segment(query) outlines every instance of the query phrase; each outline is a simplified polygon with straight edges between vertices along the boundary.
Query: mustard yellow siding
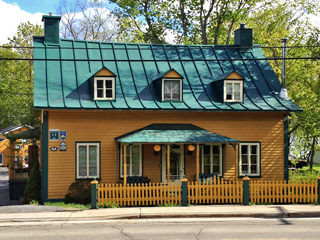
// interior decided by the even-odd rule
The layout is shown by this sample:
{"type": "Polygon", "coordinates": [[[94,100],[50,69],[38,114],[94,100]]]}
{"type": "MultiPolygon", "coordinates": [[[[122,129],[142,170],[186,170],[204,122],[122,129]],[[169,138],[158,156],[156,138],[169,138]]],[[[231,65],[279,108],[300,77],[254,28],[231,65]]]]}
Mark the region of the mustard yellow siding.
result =
{"type": "MultiPolygon", "coordinates": [[[[49,111],[49,129],[58,129],[67,131],[67,152],[61,152],[59,150],[55,152],[50,151],[51,146],[59,148],[60,141],[49,141],[48,152],[48,198],[63,198],[67,191],[71,183],[75,181],[75,142],[80,141],[100,141],[101,145],[101,182],[106,183],[117,183],[119,180],[119,150],[114,138],[137,129],[141,128],[153,123],[190,123],[219,134],[244,141],[257,141],[261,142],[261,179],[280,180],[284,180],[283,145],[283,134],[284,130],[283,125],[283,114],[275,113],[219,113],[197,112],[189,112],[117,111],[49,111]]],[[[161,181],[161,153],[157,157],[153,153],[153,144],[143,146],[143,175],[151,179],[152,183],[161,181]]],[[[224,177],[231,180],[235,179],[235,164],[238,164],[235,151],[232,146],[227,144],[225,149],[223,167],[223,171],[224,177]]],[[[195,152],[190,156],[185,153],[185,172],[188,179],[193,180],[196,169],[196,162],[195,152]]]]}
{"type": "Polygon", "coordinates": [[[108,70],[104,68],[102,69],[97,73],[96,72],[95,76],[115,76],[113,73],[108,70]]]}

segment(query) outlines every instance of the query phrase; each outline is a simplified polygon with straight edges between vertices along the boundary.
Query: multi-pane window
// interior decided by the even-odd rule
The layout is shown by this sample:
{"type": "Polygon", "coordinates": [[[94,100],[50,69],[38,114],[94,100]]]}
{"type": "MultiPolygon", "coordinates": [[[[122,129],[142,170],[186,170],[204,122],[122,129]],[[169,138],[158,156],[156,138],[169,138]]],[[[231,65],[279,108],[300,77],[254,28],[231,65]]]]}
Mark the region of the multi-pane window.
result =
{"type": "Polygon", "coordinates": [[[115,99],[115,81],[114,77],[95,77],[94,80],[94,99],[97,100],[110,100],[115,99]]]}
{"type": "Polygon", "coordinates": [[[224,81],[224,101],[229,102],[233,102],[242,101],[243,97],[243,82],[241,81],[224,81]]]}
{"type": "Polygon", "coordinates": [[[163,79],[163,93],[162,100],[179,101],[182,99],[182,88],[181,83],[182,85],[182,80],[178,79],[179,80],[167,80],[163,79]]]}
{"type": "Polygon", "coordinates": [[[91,178],[95,177],[98,178],[100,174],[99,162],[100,156],[100,144],[98,143],[76,143],[77,161],[77,168],[76,170],[77,174],[77,178],[91,178]]]}
{"type": "Polygon", "coordinates": [[[241,143],[239,147],[240,151],[240,164],[239,162],[240,170],[240,176],[246,176],[244,175],[253,176],[260,176],[260,144],[258,143],[241,143]]]}
{"type": "MultiPolygon", "coordinates": [[[[141,145],[127,145],[126,148],[126,155],[127,173],[126,171],[127,176],[141,176],[142,174],[142,156],[141,152],[142,152],[141,145]]],[[[124,174],[124,160],[123,162],[124,156],[124,145],[122,145],[121,148],[121,158],[120,162],[121,170],[120,174],[122,178],[124,174]]]]}
{"type": "Polygon", "coordinates": [[[0,165],[3,165],[4,163],[3,154],[0,154],[0,165]]]}
{"type": "Polygon", "coordinates": [[[204,145],[202,148],[202,173],[205,174],[214,174],[221,175],[222,173],[222,160],[221,149],[221,145],[204,145]]]}

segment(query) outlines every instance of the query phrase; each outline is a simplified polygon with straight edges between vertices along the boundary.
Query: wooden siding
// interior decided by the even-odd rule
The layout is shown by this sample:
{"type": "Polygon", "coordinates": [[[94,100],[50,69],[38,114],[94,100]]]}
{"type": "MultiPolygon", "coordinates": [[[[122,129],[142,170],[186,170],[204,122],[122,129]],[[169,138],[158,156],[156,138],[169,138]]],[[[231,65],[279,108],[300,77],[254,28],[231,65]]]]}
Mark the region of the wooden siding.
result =
{"type": "MultiPolygon", "coordinates": [[[[118,144],[115,143],[114,138],[137,129],[141,128],[153,123],[190,123],[219,134],[244,141],[261,141],[261,180],[284,180],[284,156],[283,143],[284,139],[283,114],[277,113],[219,113],[197,112],[185,112],[123,111],[49,111],[49,129],[54,129],[67,130],[67,151],[63,152],[58,150],[60,141],[49,141],[48,152],[48,198],[51,199],[64,197],[71,183],[75,181],[75,142],[80,141],[101,141],[101,183],[117,183],[119,180],[119,153],[118,144]],[[54,152],[50,151],[50,147],[57,147],[58,151],[54,152]]],[[[161,152],[157,157],[153,153],[153,144],[143,146],[143,175],[148,176],[152,182],[159,182],[161,179],[161,170],[160,166],[161,152]]],[[[225,178],[231,180],[235,180],[235,165],[238,162],[234,148],[227,144],[224,151],[223,173],[225,178]]],[[[186,166],[185,171],[186,177],[192,181],[196,172],[195,153],[190,156],[185,153],[185,162],[186,166]]]]}
{"type": "Polygon", "coordinates": [[[240,75],[235,72],[231,73],[228,77],[225,78],[228,79],[243,79],[240,75]]]}
{"type": "Polygon", "coordinates": [[[104,68],[102,69],[97,73],[96,72],[95,76],[116,76],[114,74],[107,69],[104,68]]]}

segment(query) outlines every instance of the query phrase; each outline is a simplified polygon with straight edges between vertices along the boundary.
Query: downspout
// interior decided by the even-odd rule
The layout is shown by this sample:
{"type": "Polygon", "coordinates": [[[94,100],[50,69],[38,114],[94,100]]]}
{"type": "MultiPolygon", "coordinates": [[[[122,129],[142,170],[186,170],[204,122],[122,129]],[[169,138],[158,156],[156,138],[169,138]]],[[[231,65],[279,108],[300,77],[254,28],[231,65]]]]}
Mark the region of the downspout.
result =
{"type": "Polygon", "coordinates": [[[286,87],[286,62],[287,50],[286,45],[288,41],[288,39],[287,38],[283,38],[282,40],[281,38],[282,44],[282,87],[279,96],[283,99],[288,99],[288,95],[286,87]]]}

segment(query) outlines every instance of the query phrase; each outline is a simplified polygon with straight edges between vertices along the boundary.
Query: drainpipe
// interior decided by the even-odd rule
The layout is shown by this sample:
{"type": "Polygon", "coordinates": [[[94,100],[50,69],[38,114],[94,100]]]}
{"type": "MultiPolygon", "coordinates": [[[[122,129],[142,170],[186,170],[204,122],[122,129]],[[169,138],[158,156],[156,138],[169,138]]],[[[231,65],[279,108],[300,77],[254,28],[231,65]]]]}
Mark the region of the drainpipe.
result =
{"type": "Polygon", "coordinates": [[[286,45],[288,41],[288,39],[287,38],[283,38],[282,40],[281,38],[282,44],[282,59],[283,57],[282,64],[282,87],[279,96],[284,99],[287,99],[288,97],[288,95],[285,82],[286,76],[286,60],[287,52],[286,45]]]}

